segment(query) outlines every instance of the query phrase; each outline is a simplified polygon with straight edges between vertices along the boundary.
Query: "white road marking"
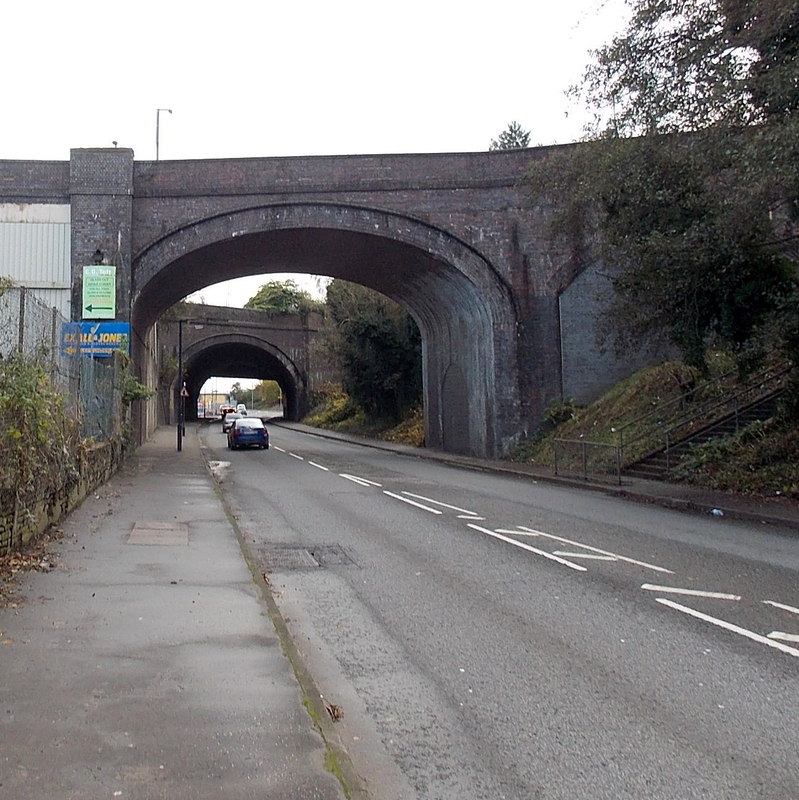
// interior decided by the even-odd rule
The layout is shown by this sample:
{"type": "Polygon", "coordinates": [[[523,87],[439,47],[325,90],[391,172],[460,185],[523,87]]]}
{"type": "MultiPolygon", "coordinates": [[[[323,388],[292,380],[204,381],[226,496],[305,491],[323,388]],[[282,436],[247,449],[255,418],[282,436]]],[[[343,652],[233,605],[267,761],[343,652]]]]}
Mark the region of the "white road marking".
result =
{"type": "Polygon", "coordinates": [[[282,453],[286,453],[286,450],[276,445],[272,445],[273,449],[277,450],[277,451],[282,453]]]}
{"type": "Polygon", "coordinates": [[[614,556],[588,553],[579,553],[564,551],[554,551],[554,555],[571,558],[579,558],[591,560],[611,561],[615,561],[618,559],[614,556]]]}
{"type": "Polygon", "coordinates": [[[329,468],[315,462],[308,460],[308,464],[314,467],[324,471],[329,471],[329,468]]]}
{"type": "Polygon", "coordinates": [[[407,491],[403,491],[402,494],[406,496],[430,503],[434,505],[439,506],[466,514],[474,517],[477,513],[456,506],[447,504],[424,496],[412,493],[407,491]]]}
{"type": "Polygon", "coordinates": [[[663,598],[655,598],[656,602],[664,605],[709,623],[738,634],[757,642],[772,647],[795,657],[799,657],[799,649],[794,648],[772,639],[763,636],[733,624],[705,614],[667,599],[663,598]]]}
{"type": "Polygon", "coordinates": [[[518,535],[522,535],[541,536],[585,549],[600,554],[614,557],[615,559],[640,566],[660,572],[671,574],[675,574],[671,570],[627,557],[555,535],[522,526],[517,526],[518,530],[500,532],[518,535]]]}
{"type": "Polygon", "coordinates": [[[769,639],[779,640],[789,642],[799,642],[799,634],[792,634],[778,631],[774,631],[768,634],[769,639]]]}
{"type": "Polygon", "coordinates": [[[587,571],[586,567],[571,562],[547,552],[534,548],[527,544],[503,535],[498,532],[492,531],[477,525],[469,523],[468,527],[505,542],[525,550],[544,557],[578,571],[587,571]]]}
{"type": "Polygon", "coordinates": [[[475,515],[461,514],[457,516],[458,519],[478,521],[484,521],[485,517],[475,515]]]}
{"type": "Polygon", "coordinates": [[[442,511],[424,505],[401,495],[385,490],[384,489],[384,494],[416,507],[434,514],[442,514],[442,511]]]}
{"type": "Polygon", "coordinates": [[[764,600],[763,603],[770,605],[776,608],[794,613],[799,615],[799,608],[769,600],[764,600]]]}
{"type": "Polygon", "coordinates": [[[339,476],[346,479],[356,483],[362,486],[375,486],[379,488],[380,484],[354,475],[344,473],[340,473],[339,476]]]}
{"type": "Polygon", "coordinates": [[[298,460],[304,461],[305,459],[301,456],[297,454],[291,452],[287,453],[292,457],[298,460]]]}
{"type": "Polygon", "coordinates": [[[696,596],[715,599],[721,599],[739,601],[741,596],[731,594],[674,587],[669,587],[650,584],[646,583],[641,585],[641,589],[658,592],[696,596]]]}

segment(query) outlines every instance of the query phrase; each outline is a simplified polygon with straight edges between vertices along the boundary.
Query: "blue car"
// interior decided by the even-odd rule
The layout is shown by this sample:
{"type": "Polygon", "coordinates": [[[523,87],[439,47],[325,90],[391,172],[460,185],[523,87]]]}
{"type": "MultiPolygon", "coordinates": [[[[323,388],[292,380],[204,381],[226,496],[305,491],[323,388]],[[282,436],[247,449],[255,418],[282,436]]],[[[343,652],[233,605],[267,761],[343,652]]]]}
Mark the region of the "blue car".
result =
{"type": "Polygon", "coordinates": [[[228,449],[235,449],[254,446],[264,449],[269,449],[269,438],[267,430],[260,418],[254,417],[241,417],[234,420],[227,434],[228,449]]]}

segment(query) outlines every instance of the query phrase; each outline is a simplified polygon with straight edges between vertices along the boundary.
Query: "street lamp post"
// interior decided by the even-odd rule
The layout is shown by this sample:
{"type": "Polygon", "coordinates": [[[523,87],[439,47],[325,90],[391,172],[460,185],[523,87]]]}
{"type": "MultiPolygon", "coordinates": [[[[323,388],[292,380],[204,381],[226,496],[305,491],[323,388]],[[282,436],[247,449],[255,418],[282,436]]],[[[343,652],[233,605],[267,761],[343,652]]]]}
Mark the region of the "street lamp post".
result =
{"type": "Polygon", "coordinates": [[[159,159],[159,147],[160,125],[160,115],[161,111],[165,111],[172,115],[172,109],[164,108],[158,108],[156,118],[156,161],[160,160],[159,159]]]}
{"type": "Polygon", "coordinates": [[[177,415],[177,452],[182,451],[182,441],[184,433],[184,394],[185,386],[183,378],[183,326],[184,320],[180,319],[179,324],[178,355],[178,389],[179,393],[177,415]]]}

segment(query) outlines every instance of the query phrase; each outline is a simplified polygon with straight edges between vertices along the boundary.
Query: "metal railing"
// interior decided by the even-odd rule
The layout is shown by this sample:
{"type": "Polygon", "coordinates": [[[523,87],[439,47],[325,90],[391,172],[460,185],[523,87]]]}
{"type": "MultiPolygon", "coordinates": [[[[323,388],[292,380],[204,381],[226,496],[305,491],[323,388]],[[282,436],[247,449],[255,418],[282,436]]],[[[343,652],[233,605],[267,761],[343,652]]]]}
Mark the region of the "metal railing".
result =
{"type": "Polygon", "coordinates": [[[714,391],[731,373],[697,386],[690,392],[611,430],[615,434],[616,442],[603,442],[580,439],[557,438],[552,441],[556,474],[575,474],[587,481],[590,477],[612,479],[621,484],[622,471],[627,467],[657,453],[665,453],[667,470],[671,467],[670,456],[676,446],[708,432],[732,419],[737,432],[741,413],[779,394],[785,386],[785,380],[792,367],[783,364],[763,370],[752,376],[740,390],[721,397],[715,397],[669,416],[669,410],[685,408],[686,396],[694,396],[714,391]],[[631,429],[639,432],[631,437],[625,436],[631,429]]]}
{"type": "Polygon", "coordinates": [[[62,327],[67,321],[56,309],[45,304],[29,289],[21,287],[8,287],[0,291],[0,358],[8,358],[16,354],[38,361],[50,373],[53,389],[64,397],[65,406],[69,414],[79,422],[83,438],[92,438],[101,442],[120,434],[121,382],[120,369],[117,359],[67,354],[61,346],[62,327]]]}

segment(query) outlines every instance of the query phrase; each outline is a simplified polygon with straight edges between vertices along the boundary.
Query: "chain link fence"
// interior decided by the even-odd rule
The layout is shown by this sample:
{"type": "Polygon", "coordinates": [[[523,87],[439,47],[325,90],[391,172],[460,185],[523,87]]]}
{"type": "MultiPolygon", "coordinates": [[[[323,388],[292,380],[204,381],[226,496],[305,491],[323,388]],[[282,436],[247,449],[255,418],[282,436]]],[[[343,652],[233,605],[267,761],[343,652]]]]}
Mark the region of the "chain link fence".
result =
{"type": "Polygon", "coordinates": [[[49,371],[54,389],[63,395],[68,413],[80,423],[82,437],[107,442],[121,433],[121,367],[119,359],[111,357],[95,357],[81,355],[79,347],[63,347],[64,334],[71,324],[55,308],[45,305],[31,290],[12,286],[0,292],[0,358],[8,358],[16,354],[39,361],[49,371]]]}

